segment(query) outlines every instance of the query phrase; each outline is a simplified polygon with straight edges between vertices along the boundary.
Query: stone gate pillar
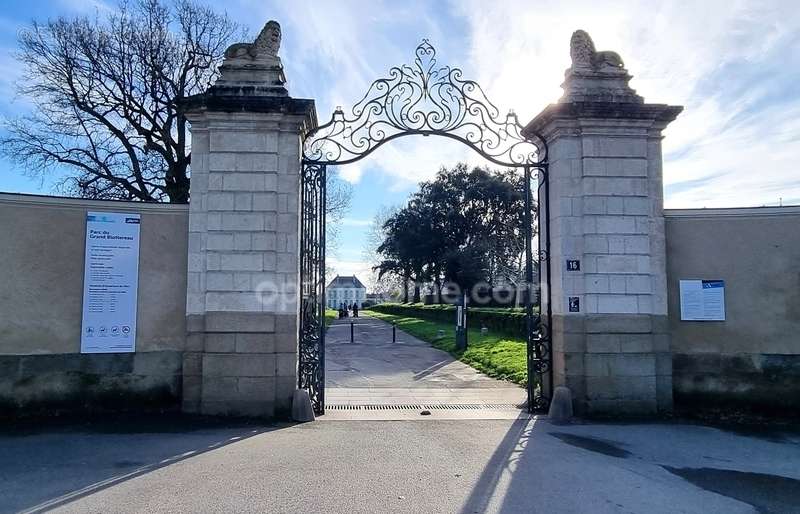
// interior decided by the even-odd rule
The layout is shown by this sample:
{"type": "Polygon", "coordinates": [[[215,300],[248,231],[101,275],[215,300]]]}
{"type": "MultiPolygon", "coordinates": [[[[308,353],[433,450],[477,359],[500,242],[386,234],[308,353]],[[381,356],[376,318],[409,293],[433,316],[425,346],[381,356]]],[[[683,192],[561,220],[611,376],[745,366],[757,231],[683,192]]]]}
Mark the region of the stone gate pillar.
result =
{"type": "Polygon", "coordinates": [[[554,384],[567,386],[572,393],[575,411],[580,414],[651,414],[672,409],[672,377],[667,318],[667,301],[661,141],[663,129],[682,111],[681,107],[645,103],[628,84],[630,78],[617,53],[596,51],[589,35],[577,30],[571,41],[572,66],[566,73],[563,98],[547,108],[526,126],[526,132],[536,132],[546,139],[549,148],[550,250],[554,384]]]}
{"type": "Polygon", "coordinates": [[[188,338],[184,361],[183,408],[187,412],[217,415],[241,415],[266,417],[288,415],[297,382],[299,251],[298,238],[301,134],[315,121],[314,101],[289,98],[278,50],[280,43],[280,28],[276,22],[269,22],[253,44],[236,44],[227,49],[217,82],[205,92],[182,101],[182,109],[191,124],[192,146],[187,305],[188,338]]]}

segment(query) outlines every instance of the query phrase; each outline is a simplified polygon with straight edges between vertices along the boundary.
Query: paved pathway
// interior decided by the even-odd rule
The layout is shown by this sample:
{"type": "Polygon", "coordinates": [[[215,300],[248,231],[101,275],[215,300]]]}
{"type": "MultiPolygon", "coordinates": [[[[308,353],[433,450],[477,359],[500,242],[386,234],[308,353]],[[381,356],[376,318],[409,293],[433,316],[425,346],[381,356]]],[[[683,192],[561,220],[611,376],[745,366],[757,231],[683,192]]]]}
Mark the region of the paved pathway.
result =
{"type": "Polygon", "coordinates": [[[167,419],[159,426],[142,427],[140,418],[120,426],[53,430],[38,428],[36,433],[0,433],[0,513],[28,510],[85,513],[312,513],[531,513],[639,513],[738,514],[799,512],[800,498],[800,437],[756,437],[699,426],[674,424],[584,424],[554,427],[545,420],[492,421],[320,422],[300,425],[232,426],[198,430],[167,419]]]}
{"type": "Polygon", "coordinates": [[[525,403],[525,390],[512,383],[491,378],[422,341],[398,329],[392,343],[392,325],[378,319],[365,316],[335,321],[326,334],[326,405],[408,404],[430,405],[443,404],[474,404],[511,405],[525,403]],[[353,325],[354,342],[350,342],[351,321],[353,325]]]}

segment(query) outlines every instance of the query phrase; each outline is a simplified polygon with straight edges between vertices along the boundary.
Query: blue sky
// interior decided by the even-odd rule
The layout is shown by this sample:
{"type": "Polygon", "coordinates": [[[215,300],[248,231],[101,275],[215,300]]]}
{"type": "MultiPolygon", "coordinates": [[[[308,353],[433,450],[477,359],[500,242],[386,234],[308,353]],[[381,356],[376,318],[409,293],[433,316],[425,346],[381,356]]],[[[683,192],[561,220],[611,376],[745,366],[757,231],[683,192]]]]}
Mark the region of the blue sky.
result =
{"type": "MultiPolygon", "coordinates": [[[[468,1],[256,1],[228,0],[223,4],[228,13],[256,34],[268,19],[277,19],[283,27],[282,56],[292,96],[316,99],[320,121],[327,120],[337,104],[347,108],[360,98],[370,83],[393,65],[409,62],[420,39],[428,37],[437,50],[440,63],[462,67],[466,77],[478,80],[503,113],[512,107],[524,122],[560,97],[564,71],[569,65],[569,36],[578,27],[590,32],[598,48],[618,51],[633,77],[631,84],[648,102],[685,105],[685,112],[666,130],[664,144],[665,203],[668,208],[770,205],[800,203],[800,87],[800,12],[793,2],[737,0],[694,2],[582,2],[526,0],[468,1]]],[[[481,163],[468,149],[440,139],[406,138],[385,146],[365,161],[340,169],[343,177],[354,184],[353,208],[343,223],[342,239],[330,262],[338,272],[364,275],[363,248],[366,225],[380,206],[402,204],[417,182],[431,177],[441,164],[451,165],[460,160],[481,163]]],[[[33,19],[104,11],[106,2],[73,0],[6,1],[0,17],[0,116],[22,115],[29,107],[23,98],[14,98],[13,83],[18,76],[12,54],[18,29],[33,19]]],[[[50,193],[58,175],[42,181],[28,179],[7,162],[0,160],[0,191],[50,193]]]]}

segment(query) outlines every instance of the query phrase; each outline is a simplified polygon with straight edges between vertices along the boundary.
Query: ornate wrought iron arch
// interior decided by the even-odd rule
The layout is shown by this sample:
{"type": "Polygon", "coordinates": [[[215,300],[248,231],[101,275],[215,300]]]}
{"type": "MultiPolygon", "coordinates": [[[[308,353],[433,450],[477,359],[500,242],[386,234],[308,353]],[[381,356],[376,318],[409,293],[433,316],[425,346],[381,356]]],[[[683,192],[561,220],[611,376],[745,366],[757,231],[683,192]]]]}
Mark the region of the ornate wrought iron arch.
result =
{"type": "MultiPolygon", "coordinates": [[[[348,115],[338,106],[328,122],[307,132],[303,141],[301,204],[301,271],[302,293],[300,320],[299,387],[308,390],[317,413],[324,413],[325,263],[325,190],[327,165],[347,165],[364,158],[389,141],[410,135],[441,136],[458,141],[470,147],[487,160],[500,166],[523,169],[525,174],[526,227],[526,297],[528,356],[528,405],[530,410],[547,406],[552,385],[549,329],[551,317],[548,286],[544,291],[547,296],[547,312],[540,315],[537,324],[532,310],[534,260],[532,254],[532,213],[531,182],[533,169],[538,173],[538,189],[547,196],[547,149],[545,140],[537,135],[523,136],[523,127],[512,110],[504,118],[476,81],[464,79],[461,69],[437,65],[435,49],[426,39],[416,49],[414,63],[390,68],[387,77],[374,81],[363,98],[355,104],[348,115]],[[539,377],[539,390],[534,390],[534,373],[539,377]]],[[[549,249],[548,202],[544,201],[544,239],[539,237],[538,263],[546,261],[549,249]]],[[[545,281],[550,282],[550,267],[548,262],[545,281]]]]}
{"type": "Polygon", "coordinates": [[[529,138],[522,136],[523,127],[512,110],[504,118],[476,81],[463,79],[463,72],[458,68],[437,65],[435,49],[426,39],[416,48],[414,64],[391,67],[387,77],[374,81],[363,98],[354,105],[349,116],[338,106],[330,121],[310,131],[304,139],[303,158],[306,163],[333,165],[343,165],[362,159],[387,142],[402,137],[414,135],[434,135],[447,137],[461,142],[472,148],[490,162],[507,167],[546,168],[546,144],[543,138],[536,136],[529,138]]]}

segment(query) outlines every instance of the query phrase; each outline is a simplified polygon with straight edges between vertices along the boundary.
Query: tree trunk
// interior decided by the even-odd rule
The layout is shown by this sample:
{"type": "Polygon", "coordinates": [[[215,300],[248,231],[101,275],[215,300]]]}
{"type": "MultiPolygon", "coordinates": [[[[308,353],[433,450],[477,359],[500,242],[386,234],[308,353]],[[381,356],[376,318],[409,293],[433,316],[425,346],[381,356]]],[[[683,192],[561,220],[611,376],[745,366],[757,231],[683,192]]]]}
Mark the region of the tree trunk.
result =
{"type": "Polygon", "coordinates": [[[188,203],[190,194],[190,180],[187,175],[188,159],[183,162],[171,166],[167,172],[165,178],[165,191],[169,199],[170,203],[188,203]]]}

